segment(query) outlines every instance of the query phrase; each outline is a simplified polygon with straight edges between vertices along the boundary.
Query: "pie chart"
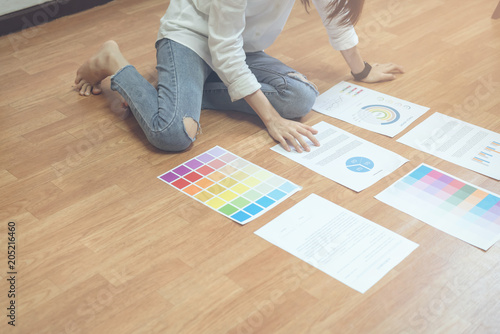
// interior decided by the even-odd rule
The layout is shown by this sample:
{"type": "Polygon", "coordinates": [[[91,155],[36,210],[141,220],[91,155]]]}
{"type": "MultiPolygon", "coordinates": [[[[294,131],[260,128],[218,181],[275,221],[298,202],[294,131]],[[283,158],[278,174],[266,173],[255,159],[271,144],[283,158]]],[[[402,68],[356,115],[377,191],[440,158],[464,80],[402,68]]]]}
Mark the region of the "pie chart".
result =
{"type": "Polygon", "coordinates": [[[383,105],[369,105],[362,107],[360,111],[359,110],[358,115],[363,121],[374,124],[383,125],[387,125],[392,124],[396,122],[400,119],[400,113],[395,109],[389,106],[383,105]]]}
{"type": "Polygon", "coordinates": [[[352,157],[346,161],[346,167],[353,172],[362,173],[371,171],[373,169],[374,165],[373,161],[365,157],[352,157]]]}

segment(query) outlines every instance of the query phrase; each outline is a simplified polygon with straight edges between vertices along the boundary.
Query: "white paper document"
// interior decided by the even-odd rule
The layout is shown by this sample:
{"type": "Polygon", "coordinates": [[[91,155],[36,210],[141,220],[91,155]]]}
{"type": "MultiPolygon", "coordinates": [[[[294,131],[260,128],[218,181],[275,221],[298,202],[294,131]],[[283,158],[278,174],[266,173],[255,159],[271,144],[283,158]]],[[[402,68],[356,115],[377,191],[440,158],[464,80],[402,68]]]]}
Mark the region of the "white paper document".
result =
{"type": "Polygon", "coordinates": [[[391,231],[341,207],[315,194],[312,194],[255,232],[259,236],[297,257],[361,293],[365,292],[418,247],[417,244],[391,231]]]}
{"type": "Polygon", "coordinates": [[[484,250],[489,248],[500,239],[500,195],[488,191],[473,185],[427,165],[423,164],[414,170],[374,197],[375,198],[432,226],[442,231],[484,250]]]}
{"type": "Polygon", "coordinates": [[[500,181],[500,134],[471,124],[440,113],[435,113],[425,120],[397,141],[414,148],[433,155],[461,166],[495,179],[500,181]]]}
{"type": "Polygon", "coordinates": [[[358,192],[370,186],[394,171],[408,161],[403,157],[325,122],[321,122],[312,127],[319,131],[316,137],[320,142],[321,146],[314,146],[313,143],[307,140],[308,145],[312,148],[310,152],[297,153],[292,146],[292,152],[287,152],[278,144],[271,149],[310,169],[338,183],[358,192]]]}
{"type": "Polygon", "coordinates": [[[342,81],[318,97],[312,109],[316,111],[371,131],[391,137],[395,136],[428,110],[430,109],[425,107],[406,101],[360,86],[347,82],[342,81]]]}

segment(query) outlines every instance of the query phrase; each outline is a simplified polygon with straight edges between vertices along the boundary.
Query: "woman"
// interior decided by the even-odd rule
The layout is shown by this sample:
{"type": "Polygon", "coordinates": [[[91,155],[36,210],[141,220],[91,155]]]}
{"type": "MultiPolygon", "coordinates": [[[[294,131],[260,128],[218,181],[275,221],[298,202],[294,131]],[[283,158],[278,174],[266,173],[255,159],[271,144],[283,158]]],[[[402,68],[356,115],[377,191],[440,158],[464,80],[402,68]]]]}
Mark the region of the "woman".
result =
{"type": "MultiPolygon", "coordinates": [[[[100,81],[111,75],[111,89],[117,91],[122,95],[150,142],[157,148],[168,151],[183,151],[191,145],[197,135],[201,109],[231,110],[258,114],[271,136],[290,152],[289,142],[299,152],[310,150],[304,137],[308,138],[314,145],[320,145],[314,136],[318,131],[307,125],[291,120],[305,116],[310,110],[319,92],[301,74],[262,51],[271,45],[282,30],[294,4],[294,0],[171,0],[168,9],[162,19],[156,44],[157,56],[158,86],[157,90],[140,75],[121,53],[117,44],[113,41],[106,42],[97,53],[79,68],[75,81],[76,88],[82,96],[101,93],[100,81]]],[[[375,82],[394,79],[394,72],[402,72],[402,67],[392,64],[376,65],[372,67],[363,61],[356,47],[358,39],[353,27],[360,15],[363,4],[363,0],[313,0],[329,36],[331,45],[341,52],[356,80],[375,82]]],[[[301,0],[307,10],[310,0],[301,0]]]]}

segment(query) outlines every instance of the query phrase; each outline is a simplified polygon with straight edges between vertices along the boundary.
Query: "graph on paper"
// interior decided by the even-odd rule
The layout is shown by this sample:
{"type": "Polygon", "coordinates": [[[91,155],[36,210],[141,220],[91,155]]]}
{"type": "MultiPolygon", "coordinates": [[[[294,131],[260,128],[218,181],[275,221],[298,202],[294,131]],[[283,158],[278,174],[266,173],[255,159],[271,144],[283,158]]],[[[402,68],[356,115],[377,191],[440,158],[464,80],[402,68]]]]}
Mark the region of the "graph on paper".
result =
{"type": "Polygon", "coordinates": [[[348,169],[357,173],[363,173],[371,171],[374,167],[375,166],[372,160],[365,157],[353,157],[355,158],[351,158],[346,161],[346,166],[348,169]]]}
{"type": "Polygon", "coordinates": [[[289,152],[285,150],[278,144],[274,146],[272,150],[304,166],[317,173],[357,192],[361,191],[372,185],[391,173],[408,161],[407,159],[339,128],[322,121],[312,127],[318,131],[317,139],[321,141],[321,146],[315,146],[311,141],[305,141],[311,148],[309,152],[298,153],[294,148],[289,152]]]}
{"type": "Polygon", "coordinates": [[[396,141],[433,155],[500,181],[500,134],[492,131],[437,112],[436,112],[416,126],[396,141]]]}
{"type": "Polygon", "coordinates": [[[492,141],[492,142],[481,150],[472,160],[482,165],[487,167],[491,166],[492,161],[498,159],[500,154],[500,143],[495,141],[492,141]]]}
{"type": "Polygon", "coordinates": [[[324,114],[358,126],[365,129],[389,136],[393,137],[430,109],[422,106],[347,82],[341,82],[318,97],[313,107],[314,110],[324,114]]]}
{"type": "Polygon", "coordinates": [[[396,109],[386,105],[369,105],[361,108],[358,113],[358,117],[364,121],[372,124],[383,125],[387,125],[392,124],[397,122],[401,117],[400,113],[396,109]]]}

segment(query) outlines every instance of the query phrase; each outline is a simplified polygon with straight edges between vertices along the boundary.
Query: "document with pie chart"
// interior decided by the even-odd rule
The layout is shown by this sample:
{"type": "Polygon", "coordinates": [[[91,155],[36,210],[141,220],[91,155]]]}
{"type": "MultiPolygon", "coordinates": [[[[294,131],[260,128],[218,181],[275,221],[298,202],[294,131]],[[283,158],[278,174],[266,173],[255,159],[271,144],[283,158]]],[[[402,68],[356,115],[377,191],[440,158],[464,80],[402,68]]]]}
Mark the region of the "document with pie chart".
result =
{"type": "Polygon", "coordinates": [[[394,171],[409,160],[397,154],[349,133],[326,122],[321,122],[313,126],[319,133],[315,136],[320,142],[320,146],[314,146],[312,142],[305,140],[311,148],[310,152],[299,153],[292,148],[291,152],[287,152],[278,144],[271,149],[306,167],[332,180],[357,192],[362,191],[394,171]]]}
{"type": "Polygon", "coordinates": [[[313,107],[313,110],[374,132],[393,137],[403,130],[419,117],[430,109],[425,107],[406,101],[351,83],[342,81],[318,97],[313,107]]]}

